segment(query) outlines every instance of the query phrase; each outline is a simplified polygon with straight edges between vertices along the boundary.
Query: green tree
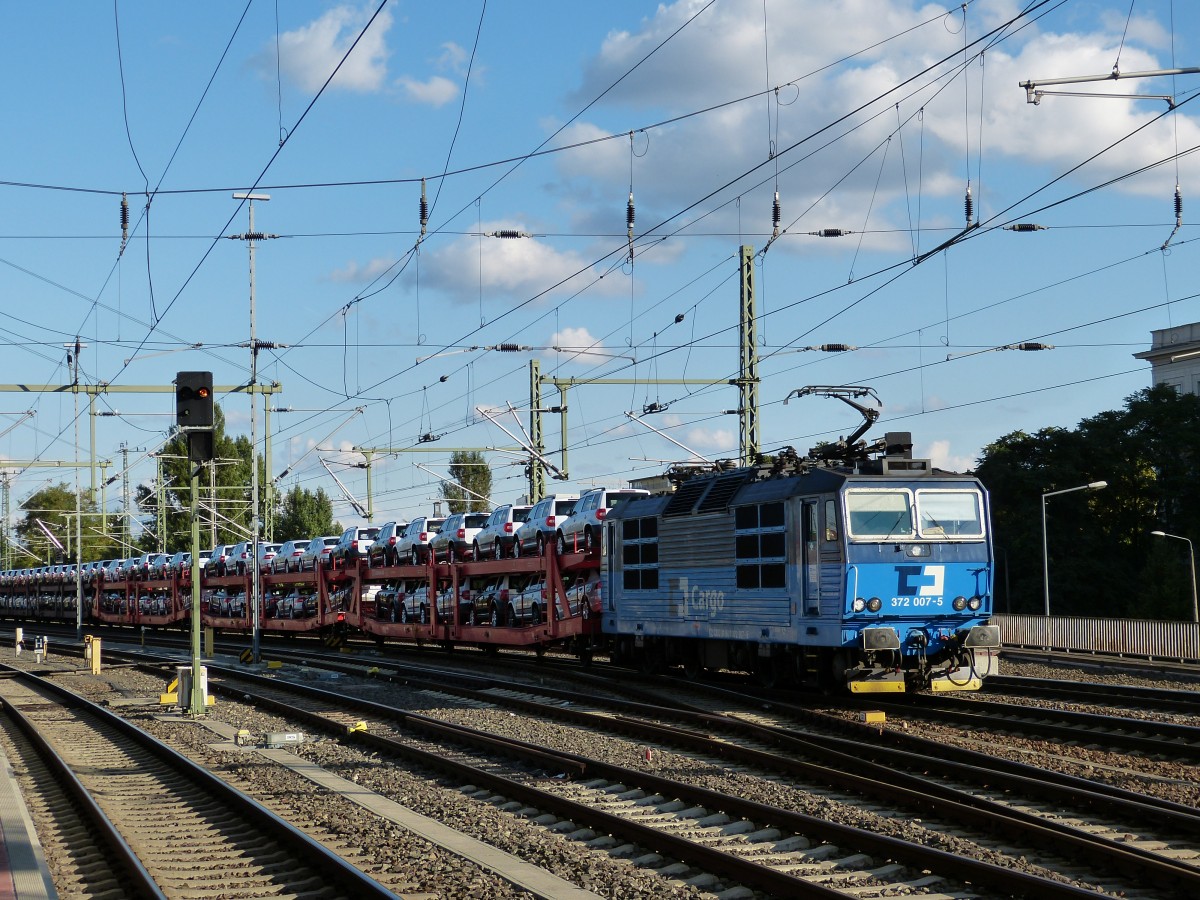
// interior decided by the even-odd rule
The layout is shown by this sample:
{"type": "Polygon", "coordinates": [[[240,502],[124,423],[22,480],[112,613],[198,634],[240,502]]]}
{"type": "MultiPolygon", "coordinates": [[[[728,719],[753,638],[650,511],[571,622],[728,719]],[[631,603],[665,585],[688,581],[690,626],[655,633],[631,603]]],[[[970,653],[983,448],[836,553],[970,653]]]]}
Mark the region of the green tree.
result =
{"type": "Polygon", "coordinates": [[[1158,386],[1129,396],[1124,409],[1104,412],[1081,421],[1077,429],[1047,428],[1032,435],[1015,431],[986,446],[975,470],[991,494],[994,537],[998,562],[998,610],[1038,614],[1044,607],[1042,503],[1046,514],[1046,546],[1050,576],[1051,613],[1062,615],[1191,618],[1190,569],[1179,559],[1180,543],[1149,536],[1156,529],[1200,541],[1200,398],[1158,386]],[[1109,484],[1105,490],[1072,492],[1043,500],[1043,494],[1102,480],[1109,484]]]}
{"type": "MultiPolygon", "coordinates": [[[[58,560],[71,561],[75,559],[76,526],[75,522],[76,494],[67,484],[61,482],[35,492],[22,504],[27,511],[16,526],[17,543],[44,563],[58,560]],[[64,553],[60,553],[38,522],[46,527],[63,546],[64,553]],[[69,555],[64,552],[70,548],[69,555]]],[[[87,490],[80,495],[80,510],[84,513],[80,529],[82,533],[82,560],[87,561],[122,555],[118,538],[119,526],[115,516],[101,517],[95,503],[89,499],[87,490]]],[[[33,558],[18,550],[15,555],[20,557],[16,564],[23,566],[37,565],[33,558]]]]}
{"type": "MultiPolygon", "coordinates": [[[[226,434],[224,411],[217,405],[214,411],[214,463],[202,469],[199,481],[199,499],[202,523],[201,542],[206,545],[212,540],[213,523],[215,519],[215,544],[242,541],[249,536],[251,500],[251,446],[249,438],[243,435],[232,438],[226,434]]],[[[165,539],[168,552],[189,548],[191,539],[191,466],[187,459],[186,441],[183,435],[177,435],[161,450],[167,501],[162,514],[166,529],[165,539]]],[[[264,458],[258,456],[260,491],[260,506],[265,504],[266,471],[264,458]]],[[[148,500],[153,512],[152,523],[157,529],[159,513],[148,500]]]]}
{"type": "Polygon", "coordinates": [[[318,487],[315,494],[295,484],[284,496],[280,504],[273,538],[278,541],[309,538],[318,535],[334,535],[333,504],[331,499],[322,488],[318,487]]]}
{"type": "Polygon", "coordinates": [[[449,481],[442,484],[442,495],[448,502],[449,512],[454,513],[476,511],[487,511],[490,507],[490,494],[492,487],[492,475],[482,451],[457,451],[451,454],[449,469],[449,481]]]}

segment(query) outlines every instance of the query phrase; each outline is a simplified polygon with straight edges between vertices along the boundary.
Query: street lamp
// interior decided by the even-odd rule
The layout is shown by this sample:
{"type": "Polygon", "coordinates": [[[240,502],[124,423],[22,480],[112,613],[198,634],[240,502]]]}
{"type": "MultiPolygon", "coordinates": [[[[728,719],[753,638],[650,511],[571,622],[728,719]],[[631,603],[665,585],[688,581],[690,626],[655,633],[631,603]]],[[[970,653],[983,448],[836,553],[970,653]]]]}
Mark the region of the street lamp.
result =
{"type": "Polygon", "coordinates": [[[1048,569],[1047,531],[1046,524],[1046,501],[1048,497],[1085,490],[1099,490],[1107,487],[1107,482],[1102,480],[1076,487],[1044,493],[1042,495],[1042,523],[1044,582],[1044,614],[1048,619],[1050,615],[1050,595],[1048,569]]]}
{"type": "Polygon", "coordinates": [[[1167,538],[1172,538],[1184,541],[1188,544],[1193,594],[1193,621],[1200,624],[1200,600],[1198,600],[1195,558],[1193,544],[1189,538],[1167,533],[1160,530],[1151,531],[1151,535],[1167,538]]]}

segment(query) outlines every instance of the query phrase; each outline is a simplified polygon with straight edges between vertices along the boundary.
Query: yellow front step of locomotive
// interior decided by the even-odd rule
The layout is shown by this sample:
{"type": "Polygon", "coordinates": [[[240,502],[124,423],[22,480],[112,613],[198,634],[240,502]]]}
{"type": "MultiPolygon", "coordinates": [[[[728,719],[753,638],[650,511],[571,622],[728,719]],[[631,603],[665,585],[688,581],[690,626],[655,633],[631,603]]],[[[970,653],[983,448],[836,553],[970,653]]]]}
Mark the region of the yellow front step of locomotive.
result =
{"type": "Polygon", "coordinates": [[[941,676],[931,680],[930,691],[936,692],[979,691],[982,687],[982,678],[978,676],[973,676],[958,681],[951,676],[941,676]]]}

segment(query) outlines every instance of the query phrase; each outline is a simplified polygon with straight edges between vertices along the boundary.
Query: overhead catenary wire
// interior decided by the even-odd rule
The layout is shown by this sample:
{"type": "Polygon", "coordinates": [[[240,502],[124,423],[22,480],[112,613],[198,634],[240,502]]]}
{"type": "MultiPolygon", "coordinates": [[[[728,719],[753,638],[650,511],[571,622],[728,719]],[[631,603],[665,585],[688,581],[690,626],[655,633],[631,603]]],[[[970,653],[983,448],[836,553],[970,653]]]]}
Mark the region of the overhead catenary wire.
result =
{"type": "MultiPolygon", "coordinates": [[[[694,324],[695,326],[695,323],[691,323],[694,324]]],[[[361,344],[360,345],[361,347],[361,344]]]]}

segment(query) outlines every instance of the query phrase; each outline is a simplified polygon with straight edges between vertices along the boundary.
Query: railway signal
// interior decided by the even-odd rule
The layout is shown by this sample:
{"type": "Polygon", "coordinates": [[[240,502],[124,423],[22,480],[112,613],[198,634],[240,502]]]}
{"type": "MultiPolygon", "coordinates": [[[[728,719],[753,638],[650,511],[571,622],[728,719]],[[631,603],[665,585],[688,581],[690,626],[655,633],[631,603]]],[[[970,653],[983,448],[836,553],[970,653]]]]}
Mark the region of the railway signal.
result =
{"type": "Polygon", "coordinates": [[[198,465],[211,461],[214,455],[213,436],[214,416],[213,377],[211,372],[181,371],[176,374],[176,410],[177,424],[187,435],[189,461],[198,465]]]}
{"type": "Polygon", "coordinates": [[[177,373],[176,382],[176,405],[177,423],[180,428],[211,428],[214,423],[213,378],[211,372],[186,371],[177,373]]]}

